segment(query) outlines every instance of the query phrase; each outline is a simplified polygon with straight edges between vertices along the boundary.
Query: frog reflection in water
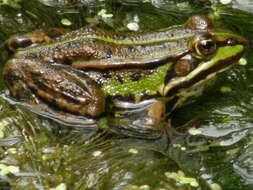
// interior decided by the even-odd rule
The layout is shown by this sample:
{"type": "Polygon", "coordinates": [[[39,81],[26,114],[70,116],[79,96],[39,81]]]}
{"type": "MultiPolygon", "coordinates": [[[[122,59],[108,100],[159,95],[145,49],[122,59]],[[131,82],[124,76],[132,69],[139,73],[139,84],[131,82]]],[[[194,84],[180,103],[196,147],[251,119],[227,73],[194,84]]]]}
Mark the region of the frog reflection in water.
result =
{"type": "Polygon", "coordinates": [[[165,121],[166,116],[176,107],[182,103],[187,97],[192,95],[202,87],[204,83],[239,60],[245,51],[246,42],[243,38],[229,31],[215,29],[210,21],[205,16],[194,16],[189,18],[185,24],[174,26],[154,32],[139,34],[122,34],[90,28],[85,28],[69,32],[59,29],[44,31],[38,31],[22,36],[14,36],[8,42],[9,48],[14,51],[22,46],[6,64],[3,72],[6,85],[12,98],[40,114],[69,125],[76,125],[93,126],[103,116],[113,118],[114,124],[119,126],[126,125],[129,129],[159,131],[159,124],[165,121]]]}

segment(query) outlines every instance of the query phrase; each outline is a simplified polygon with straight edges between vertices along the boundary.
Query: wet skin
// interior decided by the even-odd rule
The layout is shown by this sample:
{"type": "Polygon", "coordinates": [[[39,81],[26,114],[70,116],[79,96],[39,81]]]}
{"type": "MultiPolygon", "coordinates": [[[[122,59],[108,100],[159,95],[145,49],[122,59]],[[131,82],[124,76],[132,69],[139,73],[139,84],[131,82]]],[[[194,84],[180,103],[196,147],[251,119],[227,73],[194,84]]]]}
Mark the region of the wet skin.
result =
{"type": "Polygon", "coordinates": [[[91,28],[84,28],[74,31],[58,30],[38,31],[22,36],[13,36],[8,42],[10,50],[16,51],[13,57],[6,63],[3,74],[6,85],[9,90],[9,95],[17,101],[21,102],[40,113],[50,113],[48,117],[67,124],[71,124],[83,120],[98,120],[102,115],[113,114],[115,109],[138,109],[143,106],[145,107],[145,114],[141,116],[143,126],[155,128],[162,122],[168,113],[182,103],[187,97],[195,94],[203,85],[207,81],[239,60],[245,51],[246,43],[243,38],[229,31],[215,29],[207,18],[202,16],[192,16],[185,24],[171,27],[154,32],[139,34],[122,34],[91,28]]]}

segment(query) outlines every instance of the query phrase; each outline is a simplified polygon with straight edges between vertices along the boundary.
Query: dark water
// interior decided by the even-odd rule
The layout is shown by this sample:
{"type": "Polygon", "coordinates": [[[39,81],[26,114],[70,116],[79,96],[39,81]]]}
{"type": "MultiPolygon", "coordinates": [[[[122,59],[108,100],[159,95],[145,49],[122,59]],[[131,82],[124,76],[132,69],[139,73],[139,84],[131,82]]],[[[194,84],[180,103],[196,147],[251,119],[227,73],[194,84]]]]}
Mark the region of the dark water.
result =
{"type": "MultiPolygon", "coordinates": [[[[169,139],[165,137],[158,140],[146,140],[116,137],[102,132],[92,131],[88,132],[82,129],[72,129],[61,127],[22,108],[11,105],[1,98],[0,103],[0,176],[1,174],[0,189],[32,189],[48,189],[53,188],[79,190],[87,189],[116,190],[138,190],[161,189],[186,190],[190,189],[237,190],[251,190],[253,186],[253,95],[253,75],[251,49],[251,45],[247,57],[247,66],[238,65],[221,75],[213,85],[205,91],[201,97],[190,100],[181,108],[172,113],[172,124],[181,134],[169,139]],[[231,90],[226,93],[221,93],[220,87],[227,87],[231,90]],[[201,133],[193,136],[194,132],[201,133]]],[[[244,36],[252,46],[253,22],[253,1],[235,1],[231,4],[225,5],[215,2],[211,3],[198,1],[179,1],[159,0],[155,1],[119,0],[98,1],[92,0],[56,1],[58,0],[32,0],[28,3],[24,0],[10,1],[8,5],[0,4],[0,38],[1,46],[0,59],[2,68],[9,55],[4,48],[6,39],[12,34],[29,32],[39,28],[63,27],[70,29],[77,29],[83,26],[93,26],[115,30],[121,32],[127,31],[127,24],[133,23],[139,27],[139,31],[148,31],[184,23],[189,16],[198,14],[207,15],[214,20],[216,27],[228,29],[244,36]],[[64,25],[64,19],[68,19],[72,25],[64,25]]],[[[1,80],[1,92],[6,91],[1,80]]]]}

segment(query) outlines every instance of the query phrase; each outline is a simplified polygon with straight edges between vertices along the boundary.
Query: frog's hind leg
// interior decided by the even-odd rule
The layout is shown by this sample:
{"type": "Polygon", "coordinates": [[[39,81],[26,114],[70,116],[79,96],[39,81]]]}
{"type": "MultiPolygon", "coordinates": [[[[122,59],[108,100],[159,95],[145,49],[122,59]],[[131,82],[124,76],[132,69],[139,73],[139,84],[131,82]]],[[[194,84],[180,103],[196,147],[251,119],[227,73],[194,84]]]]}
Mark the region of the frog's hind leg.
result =
{"type": "Polygon", "coordinates": [[[69,32],[69,30],[61,28],[53,28],[51,29],[44,29],[36,30],[32,32],[20,35],[14,35],[9,38],[7,42],[8,49],[13,52],[15,52],[20,48],[24,48],[32,45],[39,44],[46,42],[50,42],[51,40],[64,34],[68,32],[69,32]]]}
{"type": "Polygon", "coordinates": [[[3,72],[5,83],[10,92],[10,96],[18,101],[27,105],[34,111],[43,115],[48,114],[50,118],[61,121],[63,123],[72,123],[74,118],[81,120],[82,117],[92,119],[98,117],[104,111],[105,103],[105,99],[104,95],[97,84],[89,77],[84,73],[67,66],[58,65],[58,64],[51,65],[47,63],[42,63],[37,60],[11,59],[13,60],[8,61],[3,72]],[[70,122],[69,118],[72,118],[70,122]]]}
{"type": "Polygon", "coordinates": [[[19,60],[15,59],[11,59],[6,63],[4,68],[3,73],[4,82],[7,87],[9,91],[10,92],[8,92],[10,96],[21,102],[25,102],[29,104],[38,104],[39,102],[39,100],[34,95],[28,85],[25,80],[26,77],[25,70],[23,70],[23,64],[18,64],[20,63],[19,60]]]}

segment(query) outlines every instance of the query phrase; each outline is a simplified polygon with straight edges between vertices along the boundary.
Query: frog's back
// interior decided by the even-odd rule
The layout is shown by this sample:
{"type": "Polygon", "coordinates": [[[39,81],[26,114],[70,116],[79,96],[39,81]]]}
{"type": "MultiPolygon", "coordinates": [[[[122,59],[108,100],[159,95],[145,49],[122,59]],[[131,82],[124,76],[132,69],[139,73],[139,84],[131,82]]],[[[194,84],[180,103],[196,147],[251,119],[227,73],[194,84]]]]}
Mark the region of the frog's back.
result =
{"type": "Polygon", "coordinates": [[[67,33],[53,40],[49,43],[44,44],[22,50],[17,54],[27,57],[57,61],[81,59],[82,60],[93,60],[104,59],[113,61],[122,59],[139,60],[157,58],[164,55],[175,54],[176,51],[182,51],[182,47],[186,47],[189,40],[194,34],[200,32],[199,30],[188,29],[183,26],[176,26],[155,32],[140,34],[118,34],[114,32],[106,31],[100,29],[90,28],[82,28],[78,30],[67,33]]]}

